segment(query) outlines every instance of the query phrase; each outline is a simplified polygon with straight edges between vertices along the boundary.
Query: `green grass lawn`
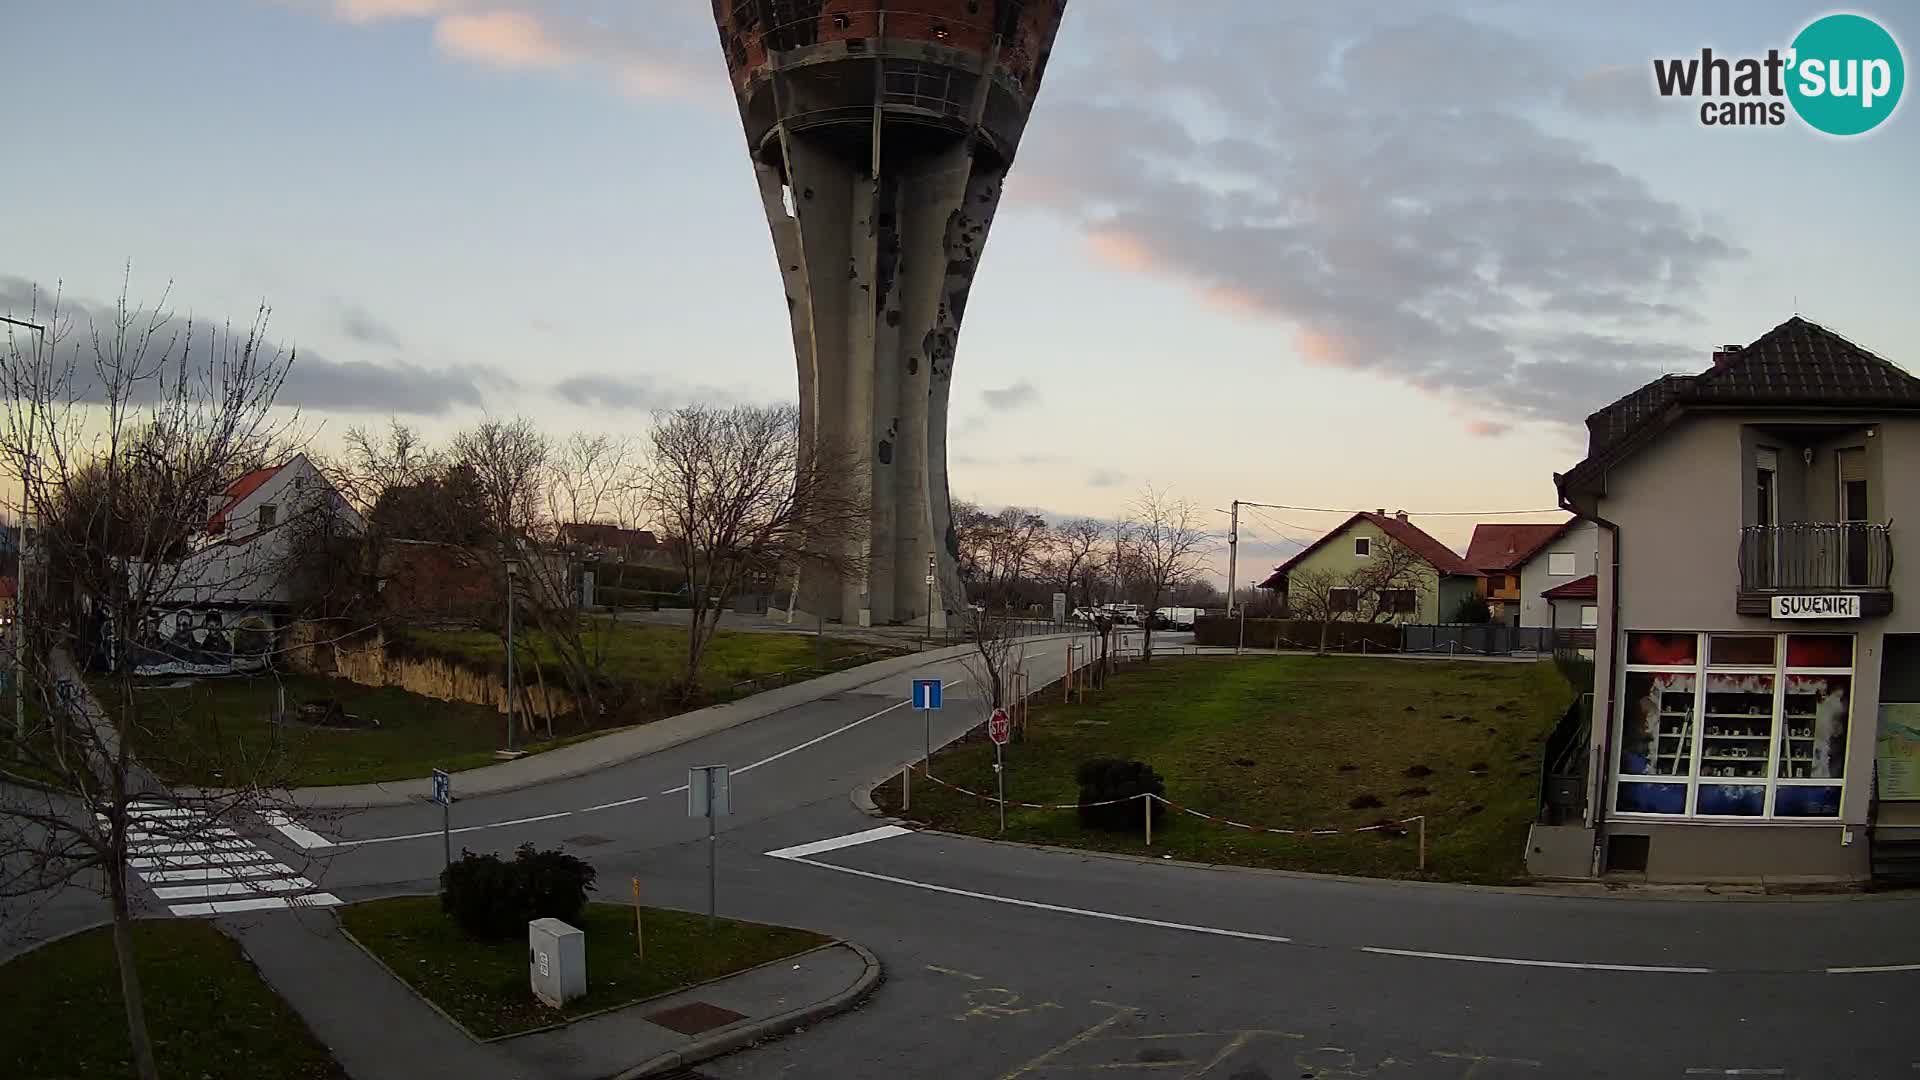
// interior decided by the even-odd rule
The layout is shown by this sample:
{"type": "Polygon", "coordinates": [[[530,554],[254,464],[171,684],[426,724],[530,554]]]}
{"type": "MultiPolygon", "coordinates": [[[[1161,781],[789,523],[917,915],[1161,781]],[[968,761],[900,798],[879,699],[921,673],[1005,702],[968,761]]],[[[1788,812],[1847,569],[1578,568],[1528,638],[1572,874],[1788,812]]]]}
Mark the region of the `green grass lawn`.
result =
{"type": "MultiPolygon", "coordinates": [[[[327,1051],[246,960],[238,946],[208,923],[194,919],[137,922],[133,932],[147,1022],[161,1076],[197,1080],[316,1080],[346,1076],[327,1051]]],[[[109,928],[101,928],[59,941],[0,965],[0,1076],[49,1080],[93,1080],[134,1075],[109,928]]]]}
{"type": "MultiPolygon", "coordinates": [[[[135,694],[140,720],[134,727],[134,752],[142,763],[169,782],[206,786],[264,785],[292,787],[367,783],[426,777],[434,767],[455,771],[491,764],[505,740],[505,717],[490,707],[435,699],[393,687],[368,687],[342,679],[282,673],[182,682],[168,679],[137,680],[135,694]],[[378,728],[335,729],[288,723],[277,734],[268,721],[283,685],[290,713],[304,703],[332,699],[347,713],[379,721],[378,728]]],[[[592,722],[578,714],[554,719],[552,737],[520,735],[517,747],[533,754],[710,701],[730,700],[754,692],[752,687],[733,688],[738,681],[806,668],[814,662],[816,643],[810,636],[721,632],[709,648],[705,698],[685,704],[668,701],[662,691],[674,676],[685,644],[685,631],[671,627],[608,622],[608,671],[633,689],[623,706],[592,722]]],[[[500,642],[487,631],[416,631],[417,647],[484,666],[502,663],[500,642]]],[[[827,638],[822,649],[831,667],[874,649],[870,645],[827,638]]],[[[89,682],[98,700],[111,711],[118,683],[97,677],[89,682]]],[[[551,659],[551,649],[536,633],[529,644],[551,659]]]]}
{"type": "MultiPolygon", "coordinates": [[[[1574,693],[1551,665],[1284,656],[1249,658],[1164,658],[1123,672],[1086,704],[1036,703],[1026,739],[1005,749],[1008,801],[1070,804],[1079,800],[1073,773],[1081,762],[1096,757],[1134,758],[1149,763],[1164,777],[1169,800],[1245,824],[1292,828],[1349,828],[1426,815],[1429,869],[1419,873],[1413,835],[1370,834],[1310,837],[1256,834],[1170,812],[1157,820],[1151,849],[1138,826],[1125,834],[1081,830],[1074,811],[1007,810],[1007,839],[1218,862],[1333,873],[1494,883],[1521,877],[1527,831],[1536,807],[1542,745],[1574,693]]],[[[998,836],[995,806],[917,779],[908,817],[951,831],[998,836]]],[[[934,758],[935,777],[991,794],[993,748],[977,733],[934,758]]],[[[883,807],[898,812],[897,778],[874,793],[883,807]]]]}
{"type": "MultiPolygon", "coordinates": [[[[812,635],[722,631],[717,631],[706,648],[702,671],[702,689],[718,697],[741,681],[816,665],[816,648],[829,665],[855,655],[877,650],[875,645],[826,637],[819,647],[812,635]]],[[[657,689],[670,685],[684,669],[688,631],[680,627],[597,619],[585,636],[590,648],[601,651],[609,676],[657,689]]],[[[484,665],[503,665],[503,646],[498,636],[490,630],[466,629],[458,630],[415,630],[409,636],[424,649],[484,665]]],[[[525,634],[524,642],[544,664],[556,658],[551,644],[538,631],[525,634]]]]}
{"type": "MultiPolygon", "coordinates": [[[[367,687],[342,679],[285,674],[198,680],[182,688],[157,680],[134,691],[141,722],[135,729],[134,750],[139,761],[170,782],[210,786],[251,783],[293,787],[320,784],[350,784],[425,777],[436,767],[455,770],[488,764],[505,739],[503,715],[485,706],[437,700],[391,687],[367,687]],[[304,702],[337,699],[346,713],[380,721],[378,729],[333,729],[290,723],[276,735],[269,721],[283,683],[290,712],[304,702]]],[[[91,686],[102,705],[111,709],[115,683],[96,679],[91,686]]],[[[556,736],[572,734],[557,722],[556,736]]],[[[547,745],[535,742],[526,748],[537,751],[547,745]]]]}
{"type": "Polygon", "coordinates": [[[806,931],[719,919],[709,938],[704,915],[644,908],[645,958],[635,956],[635,917],[631,906],[603,903],[589,904],[580,924],[586,939],[588,992],[561,1011],[549,1008],[531,996],[525,936],[496,943],[470,940],[441,909],[438,897],[400,897],[357,904],[341,910],[342,925],[407,983],[481,1038],[508,1035],[670,992],[680,988],[793,955],[827,943],[831,939],[806,931]]]}

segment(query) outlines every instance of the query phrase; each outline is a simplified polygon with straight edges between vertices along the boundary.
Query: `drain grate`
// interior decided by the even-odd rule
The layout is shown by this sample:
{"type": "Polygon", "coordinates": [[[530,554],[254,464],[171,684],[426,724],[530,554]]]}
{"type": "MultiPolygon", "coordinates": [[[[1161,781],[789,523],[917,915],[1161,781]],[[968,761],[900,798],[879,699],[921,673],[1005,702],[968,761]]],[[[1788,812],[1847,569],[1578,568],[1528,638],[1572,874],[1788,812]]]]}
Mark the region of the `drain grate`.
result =
{"type": "Polygon", "coordinates": [[[653,1023],[685,1035],[696,1035],[746,1019],[745,1015],[708,1003],[695,1001],[648,1015],[646,1019],[653,1023]]]}

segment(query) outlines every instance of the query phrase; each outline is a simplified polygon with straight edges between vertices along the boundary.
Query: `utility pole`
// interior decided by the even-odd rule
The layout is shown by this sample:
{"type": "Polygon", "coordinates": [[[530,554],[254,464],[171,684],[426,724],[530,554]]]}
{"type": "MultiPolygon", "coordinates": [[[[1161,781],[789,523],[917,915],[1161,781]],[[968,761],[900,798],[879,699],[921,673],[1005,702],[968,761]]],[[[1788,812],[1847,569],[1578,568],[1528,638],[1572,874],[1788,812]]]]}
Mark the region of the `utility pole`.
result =
{"type": "Polygon", "coordinates": [[[506,631],[507,653],[506,662],[507,732],[507,754],[516,753],[515,696],[515,661],[514,628],[515,591],[518,566],[518,558],[510,556],[504,561],[507,582],[506,631]]]}
{"type": "Polygon", "coordinates": [[[1227,595],[1227,617],[1231,619],[1234,612],[1235,595],[1237,575],[1237,558],[1238,524],[1240,501],[1236,499],[1231,502],[1231,518],[1229,538],[1230,557],[1229,576],[1227,595]]]}
{"type": "Polygon", "coordinates": [[[38,353],[47,345],[47,328],[41,324],[0,316],[0,322],[32,330],[39,335],[39,346],[36,350],[34,387],[35,397],[31,409],[22,470],[22,501],[16,541],[16,588],[12,626],[14,662],[12,686],[15,701],[15,739],[24,741],[27,729],[24,716],[26,660],[26,630],[29,518],[31,507],[33,436],[37,427],[37,413],[40,365],[38,353]]]}

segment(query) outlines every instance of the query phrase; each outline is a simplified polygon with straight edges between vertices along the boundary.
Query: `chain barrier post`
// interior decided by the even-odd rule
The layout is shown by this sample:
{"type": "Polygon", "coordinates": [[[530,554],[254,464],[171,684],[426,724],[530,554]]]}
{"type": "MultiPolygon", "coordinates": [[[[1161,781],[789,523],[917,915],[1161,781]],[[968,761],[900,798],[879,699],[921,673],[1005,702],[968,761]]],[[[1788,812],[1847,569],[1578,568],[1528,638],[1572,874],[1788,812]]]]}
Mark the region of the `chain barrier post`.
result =
{"type": "Polygon", "coordinates": [[[1425,871],[1427,862],[1426,855],[1426,816],[1421,814],[1418,818],[1418,870],[1425,871]]]}
{"type": "Polygon", "coordinates": [[[1141,796],[1144,812],[1145,834],[1145,846],[1152,847],[1152,798],[1150,794],[1144,792],[1141,796]]]}

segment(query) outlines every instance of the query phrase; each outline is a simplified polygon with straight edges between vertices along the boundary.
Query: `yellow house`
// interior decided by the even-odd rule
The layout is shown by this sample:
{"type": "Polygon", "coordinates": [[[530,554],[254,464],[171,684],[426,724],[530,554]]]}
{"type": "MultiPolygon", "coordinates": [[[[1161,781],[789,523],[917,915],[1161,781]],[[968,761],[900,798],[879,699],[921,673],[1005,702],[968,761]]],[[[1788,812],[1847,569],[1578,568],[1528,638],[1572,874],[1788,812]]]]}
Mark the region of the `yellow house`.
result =
{"type": "Polygon", "coordinates": [[[1390,516],[1383,510],[1356,513],[1279,567],[1260,587],[1278,591],[1284,604],[1291,576],[1306,573],[1326,573],[1337,583],[1329,602],[1336,612],[1350,612],[1359,619],[1400,624],[1431,624],[1448,621],[1463,597],[1475,594],[1481,575],[1444,544],[1410,522],[1405,511],[1390,516]],[[1378,560],[1388,556],[1390,544],[1413,554],[1415,565],[1388,589],[1368,588],[1369,571],[1379,571],[1378,560]]]}

